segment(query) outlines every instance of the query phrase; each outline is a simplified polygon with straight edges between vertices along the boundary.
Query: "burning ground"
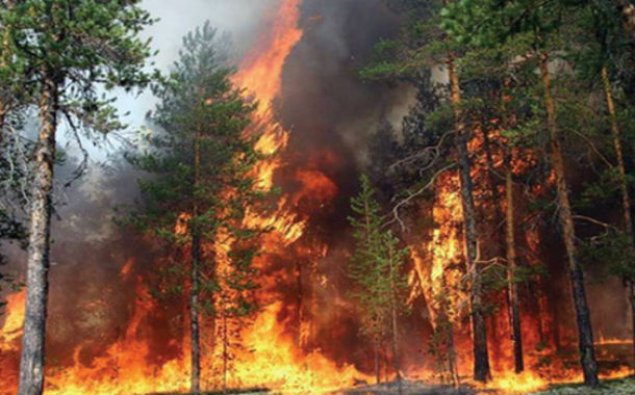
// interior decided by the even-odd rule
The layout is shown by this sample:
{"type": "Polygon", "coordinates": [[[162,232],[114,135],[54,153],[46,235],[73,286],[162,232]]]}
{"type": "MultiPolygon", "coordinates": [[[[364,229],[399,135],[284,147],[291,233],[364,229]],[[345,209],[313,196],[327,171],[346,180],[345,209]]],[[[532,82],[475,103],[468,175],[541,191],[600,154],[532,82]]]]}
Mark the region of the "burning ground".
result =
{"type": "MultiPolygon", "coordinates": [[[[281,190],[271,213],[250,212],[246,221],[273,229],[265,235],[255,264],[259,271],[258,312],[248,323],[220,325],[210,317],[203,317],[203,388],[264,388],[288,394],[335,393],[395,393],[394,383],[382,389],[368,386],[374,381],[374,356],[367,340],[359,332],[360,316],[349,294],[352,283],[345,270],[353,242],[348,222],[350,198],[358,192],[358,175],[369,166],[368,139],[384,120],[398,124],[415,100],[413,89],[401,84],[390,86],[361,82],[357,71],[367,63],[377,40],[398,35],[400,18],[380,0],[279,0],[270,2],[233,79],[258,101],[252,127],[263,133],[256,148],[268,156],[256,168],[259,188],[281,190]],[[217,339],[224,333],[236,337],[229,360],[217,339]]],[[[165,254],[152,240],[114,223],[113,207],[135,200],[137,174],[122,164],[103,171],[96,169],[66,193],[74,196],[72,202],[59,208],[52,256],[50,309],[47,336],[46,394],[142,394],[186,391],[189,386],[189,338],[186,299],[166,300],[157,296],[157,270],[165,254]]],[[[450,314],[454,323],[457,371],[466,392],[530,393],[554,383],[581,381],[577,368],[575,320],[561,258],[562,248],[552,228],[539,222],[518,236],[527,266],[544,266],[545,272],[520,290],[527,371],[515,376],[505,292],[493,292],[488,297],[496,309],[486,318],[493,380],[485,385],[471,382],[471,337],[463,290],[450,294],[450,314]]],[[[409,314],[402,316],[399,340],[401,374],[406,380],[403,393],[455,393],[442,373],[430,344],[440,315],[449,313],[440,307],[439,295],[462,281],[455,267],[461,262],[463,251],[458,173],[452,170],[437,179],[433,195],[414,209],[406,240],[411,247],[408,265],[409,314]]],[[[618,279],[587,284],[602,377],[629,376],[632,356],[627,296],[618,279]]],[[[0,319],[0,394],[16,393],[25,291],[7,293],[5,313],[0,319]]],[[[381,379],[393,380],[390,350],[383,353],[381,379]]],[[[23,253],[11,248],[9,269],[20,272],[23,253]]],[[[473,178],[485,185],[486,162],[475,162],[473,178]]],[[[531,153],[518,153],[517,173],[535,161],[531,153]]],[[[518,216],[531,214],[521,203],[518,216]]],[[[485,236],[483,251],[495,242],[485,236]]],[[[469,143],[475,146],[484,144],[478,137],[469,143]]],[[[539,198],[544,190],[530,191],[539,198]]],[[[484,186],[475,193],[486,194],[484,186]]]]}

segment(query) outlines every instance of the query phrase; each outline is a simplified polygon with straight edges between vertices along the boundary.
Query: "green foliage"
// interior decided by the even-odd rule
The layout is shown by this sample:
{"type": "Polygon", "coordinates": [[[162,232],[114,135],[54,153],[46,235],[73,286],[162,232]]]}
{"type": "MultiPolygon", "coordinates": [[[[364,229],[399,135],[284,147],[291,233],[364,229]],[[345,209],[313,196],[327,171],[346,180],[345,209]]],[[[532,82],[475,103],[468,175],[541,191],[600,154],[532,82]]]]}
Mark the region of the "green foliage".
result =
{"type": "Polygon", "coordinates": [[[57,83],[58,91],[55,100],[60,111],[75,131],[107,133],[125,128],[112,104],[114,100],[103,93],[118,87],[127,91],[146,86],[153,76],[144,70],[148,58],[152,55],[148,40],[139,39],[139,33],[154,21],[147,12],[139,6],[140,0],[119,0],[107,2],[92,0],[78,2],[69,0],[26,0],[17,2],[11,7],[4,7],[0,13],[0,23],[4,28],[4,41],[0,51],[0,59],[8,59],[0,74],[0,78],[11,86],[19,86],[22,91],[20,98],[36,103],[43,83],[47,80],[57,83]]]}
{"type": "Polygon", "coordinates": [[[633,264],[635,257],[630,254],[632,241],[625,233],[617,231],[613,229],[600,236],[593,237],[585,240],[580,249],[580,255],[584,264],[609,269],[604,273],[617,276],[624,279],[631,279],[635,278],[635,268],[633,264]]]}
{"type": "MultiPolygon", "coordinates": [[[[146,86],[152,77],[144,69],[150,55],[149,42],[139,38],[139,33],[153,22],[148,13],[139,6],[140,0],[110,1],[32,0],[16,1],[2,0],[0,6],[0,187],[4,199],[0,213],[0,239],[17,240],[24,243],[27,235],[22,222],[28,197],[27,193],[31,170],[28,163],[33,146],[23,134],[24,121],[34,116],[35,109],[57,112],[54,129],[62,117],[72,131],[81,150],[87,155],[81,141],[81,134],[90,135],[94,132],[107,133],[125,128],[112,104],[114,100],[106,94],[117,87],[127,90],[146,86]],[[55,86],[49,96],[44,94],[44,86],[55,86]]],[[[83,171],[86,164],[84,159],[76,173],[77,178],[83,171]]]]}
{"type": "MultiPolygon", "coordinates": [[[[139,208],[129,218],[130,222],[154,237],[158,237],[177,249],[188,247],[197,236],[204,244],[201,270],[202,276],[201,292],[210,295],[225,287],[231,289],[236,297],[231,311],[224,312],[233,316],[246,315],[256,307],[247,300],[255,286],[254,280],[255,272],[251,265],[255,252],[254,238],[259,231],[243,226],[247,207],[255,207],[262,199],[262,193],[256,190],[252,172],[260,156],[254,149],[255,139],[259,136],[245,134],[254,105],[243,98],[242,91],[232,85],[231,78],[234,70],[227,64],[229,44],[226,36],[219,37],[215,29],[207,23],[184,37],[179,59],[174,65],[170,76],[154,87],[154,93],[160,100],[155,111],[148,116],[153,128],[145,135],[139,151],[126,155],[134,166],[150,175],[139,182],[142,197],[139,208]],[[229,243],[231,247],[226,258],[232,268],[225,273],[217,273],[217,257],[212,252],[214,243],[229,243]]],[[[183,279],[177,276],[174,281],[182,283],[183,279]]]]}
{"type": "Polygon", "coordinates": [[[361,192],[351,200],[351,207],[356,216],[348,218],[354,230],[355,248],[348,266],[348,272],[355,285],[351,294],[361,308],[362,323],[361,332],[377,343],[386,334],[387,320],[393,308],[402,313],[404,309],[403,297],[407,284],[403,269],[409,251],[405,248],[401,248],[399,239],[389,230],[384,229],[380,206],[375,197],[375,192],[368,177],[364,175],[361,179],[361,192]]]}
{"type": "Polygon", "coordinates": [[[436,13],[441,7],[441,1],[403,0],[388,0],[389,4],[405,15],[401,34],[394,40],[381,40],[374,46],[374,55],[369,63],[360,70],[360,77],[366,80],[392,82],[398,80],[417,81],[425,71],[437,61],[437,55],[442,52],[440,41],[433,39],[440,35],[436,13]]]}

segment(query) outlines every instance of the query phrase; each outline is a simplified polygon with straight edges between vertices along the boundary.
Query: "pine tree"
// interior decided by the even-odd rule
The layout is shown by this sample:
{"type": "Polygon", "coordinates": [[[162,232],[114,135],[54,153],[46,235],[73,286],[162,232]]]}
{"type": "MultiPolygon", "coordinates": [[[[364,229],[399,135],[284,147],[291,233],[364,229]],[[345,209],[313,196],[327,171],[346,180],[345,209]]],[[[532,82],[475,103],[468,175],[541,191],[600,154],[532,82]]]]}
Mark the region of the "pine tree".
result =
{"type": "Polygon", "coordinates": [[[254,151],[255,135],[245,136],[254,106],[243,98],[242,91],[232,85],[231,78],[234,71],[228,64],[228,38],[219,34],[207,23],[184,37],[179,59],[174,65],[171,77],[155,88],[155,95],[161,100],[149,120],[158,128],[148,136],[148,149],[141,153],[129,156],[133,164],[154,176],[140,182],[142,196],[141,207],[132,217],[134,223],[154,235],[163,239],[176,248],[189,251],[189,304],[191,343],[191,392],[199,393],[201,380],[200,317],[203,312],[200,299],[212,300],[207,309],[212,318],[221,317],[224,325],[230,319],[249,315],[255,307],[250,292],[255,288],[254,273],[251,263],[254,253],[253,238],[257,231],[243,225],[247,207],[252,207],[259,201],[260,195],[254,187],[253,170],[260,156],[254,151]]]}
{"type": "Polygon", "coordinates": [[[382,343],[387,334],[391,334],[392,359],[397,381],[401,381],[398,344],[398,315],[404,311],[404,291],[407,284],[403,272],[403,266],[408,253],[407,249],[399,247],[400,242],[390,230],[384,229],[380,206],[375,197],[375,192],[368,177],[364,175],[361,179],[361,192],[351,200],[351,207],[356,216],[348,218],[354,230],[355,249],[348,267],[348,272],[355,285],[352,295],[362,310],[361,333],[371,339],[374,348],[376,381],[380,383],[380,351],[382,343]]]}
{"type": "Polygon", "coordinates": [[[32,161],[31,204],[29,211],[29,242],[27,262],[27,301],[20,372],[19,394],[40,394],[44,384],[44,340],[47,311],[51,208],[57,129],[62,116],[78,138],[80,133],[90,136],[93,131],[104,133],[123,128],[109,98],[100,97],[98,90],[122,87],[128,90],[147,84],[150,76],[142,70],[150,53],[148,42],[138,39],[138,33],[146,26],[152,23],[150,16],[138,6],[139,1],[114,1],[110,2],[82,1],[25,0],[3,2],[0,25],[3,29],[0,59],[5,59],[2,75],[3,81],[17,82],[26,95],[14,96],[15,91],[9,91],[9,101],[3,99],[3,106],[21,103],[37,107],[39,112],[40,131],[32,161]]]}
{"type": "Polygon", "coordinates": [[[558,202],[558,211],[567,258],[580,343],[580,358],[586,384],[593,386],[598,385],[597,366],[594,353],[593,336],[589,310],[584,287],[584,275],[579,260],[567,172],[562,146],[561,126],[558,119],[558,109],[552,92],[553,76],[550,69],[552,37],[560,28],[566,6],[565,2],[556,1],[543,4],[532,0],[514,0],[506,1],[501,4],[495,1],[484,0],[465,3],[455,3],[444,10],[445,27],[459,43],[470,43],[476,46],[486,47],[498,45],[517,36],[529,41],[531,46],[531,57],[537,61],[542,88],[542,103],[545,113],[546,136],[549,144],[549,153],[550,163],[556,178],[556,191],[558,202]]]}

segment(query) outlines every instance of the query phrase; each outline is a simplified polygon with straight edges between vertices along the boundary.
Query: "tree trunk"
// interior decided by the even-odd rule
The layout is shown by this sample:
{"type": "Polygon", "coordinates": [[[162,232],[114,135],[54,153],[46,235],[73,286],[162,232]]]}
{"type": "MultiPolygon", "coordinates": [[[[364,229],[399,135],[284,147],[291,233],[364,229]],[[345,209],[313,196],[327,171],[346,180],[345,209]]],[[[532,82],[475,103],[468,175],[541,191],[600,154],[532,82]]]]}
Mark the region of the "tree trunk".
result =
{"type": "MultiPolygon", "coordinates": [[[[441,294],[440,309],[440,313],[438,319],[438,323],[437,330],[441,331],[441,335],[443,336],[443,341],[446,347],[447,357],[447,368],[451,378],[452,382],[454,388],[459,388],[461,384],[456,359],[456,350],[454,338],[454,326],[448,314],[449,306],[448,307],[449,302],[446,296],[441,294]]],[[[442,285],[445,290],[446,285],[445,276],[442,279],[442,285]]]]}
{"type": "Polygon", "coordinates": [[[456,349],[454,339],[454,325],[450,322],[448,322],[447,329],[446,338],[446,342],[448,357],[448,368],[450,372],[452,383],[454,388],[460,388],[461,384],[456,359],[456,349]]]}
{"type": "Polygon", "coordinates": [[[190,296],[191,342],[191,392],[197,395],[200,391],[200,373],[201,369],[200,358],[200,328],[198,303],[199,289],[199,276],[201,257],[201,235],[198,223],[200,215],[197,201],[197,197],[200,179],[200,132],[197,132],[195,137],[194,146],[194,195],[193,193],[194,204],[192,230],[192,234],[191,255],[192,259],[191,268],[191,292],[190,296]]]}
{"type": "Polygon", "coordinates": [[[222,303],[223,325],[222,333],[223,349],[223,394],[226,394],[228,390],[228,384],[229,362],[229,332],[228,328],[227,305],[227,299],[226,295],[222,295],[222,303]]]}
{"type": "MultiPolygon", "coordinates": [[[[611,124],[612,138],[615,152],[618,164],[619,180],[622,202],[624,229],[628,238],[629,246],[630,258],[635,260],[635,241],[631,211],[630,195],[626,175],[626,169],[621,138],[621,129],[618,120],[609,77],[607,68],[605,65],[601,71],[606,100],[611,124]]],[[[635,300],[633,279],[626,279],[627,286],[629,291],[631,304],[631,312],[635,313],[635,300]]],[[[634,313],[633,318],[632,332],[634,352],[635,359],[635,315],[634,313]]]]}
{"type": "Polygon", "coordinates": [[[513,175],[511,165],[511,153],[508,153],[506,160],[506,222],[506,253],[508,268],[507,272],[508,288],[508,297],[509,313],[511,326],[515,373],[521,373],[524,369],[521,322],[518,289],[516,281],[517,261],[514,218],[515,212],[514,208],[513,175]]]}
{"type": "Polygon", "coordinates": [[[3,137],[5,121],[7,112],[6,107],[4,100],[0,99],[0,145],[3,141],[2,137],[3,137]]]}
{"type": "Polygon", "coordinates": [[[379,342],[376,338],[375,341],[374,347],[375,357],[375,372],[376,384],[380,384],[381,382],[381,374],[380,353],[380,347],[379,342]]]}
{"type": "Polygon", "coordinates": [[[397,275],[394,263],[394,252],[390,246],[389,249],[390,275],[391,288],[392,292],[391,299],[391,307],[390,305],[391,313],[392,337],[393,365],[398,383],[398,393],[402,394],[402,387],[400,365],[400,358],[398,344],[398,331],[397,308],[397,299],[395,277],[397,275]]]}
{"type": "Polygon", "coordinates": [[[557,123],[555,103],[551,93],[551,82],[548,66],[549,58],[547,53],[543,53],[540,57],[540,71],[543,82],[545,106],[547,113],[547,124],[549,132],[549,140],[551,151],[550,155],[553,169],[556,175],[557,195],[559,206],[559,215],[563,233],[563,239],[568,259],[568,265],[578,329],[580,358],[583,371],[585,384],[592,386],[598,386],[598,370],[594,350],[593,336],[590,315],[585,292],[583,271],[577,259],[577,252],[575,242],[575,232],[565,171],[565,164],[561,149],[557,123]]]}
{"type": "Polygon", "coordinates": [[[473,186],[470,172],[471,166],[468,149],[468,136],[466,132],[461,109],[461,97],[460,86],[453,59],[449,59],[447,63],[451,90],[451,103],[454,111],[456,136],[459,159],[461,190],[464,224],[465,257],[468,273],[471,277],[471,286],[470,299],[472,320],[474,363],[474,380],[485,382],[491,378],[488,353],[487,334],[482,303],[482,287],[480,270],[476,261],[477,257],[476,215],[473,197],[473,186]]]}
{"type": "Polygon", "coordinates": [[[50,230],[53,186],[58,103],[58,85],[50,76],[44,79],[39,106],[41,127],[35,152],[33,167],[33,183],[31,193],[29,244],[27,256],[27,296],[20,367],[19,388],[19,395],[34,395],[42,393],[44,382],[45,337],[48,299],[48,278],[50,242],[50,230]]]}
{"type": "Polygon", "coordinates": [[[603,66],[602,71],[602,77],[609,114],[610,118],[613,143],[618,164],[619,178],[622,203],[624,228],[631,242],[631,248],[633,248],[633,225],[631,213],[631,206],[630,197],[626,177],[626,169],[621,139],[621,131],[619,126],[609,78],[607,68],[603,66]]]}

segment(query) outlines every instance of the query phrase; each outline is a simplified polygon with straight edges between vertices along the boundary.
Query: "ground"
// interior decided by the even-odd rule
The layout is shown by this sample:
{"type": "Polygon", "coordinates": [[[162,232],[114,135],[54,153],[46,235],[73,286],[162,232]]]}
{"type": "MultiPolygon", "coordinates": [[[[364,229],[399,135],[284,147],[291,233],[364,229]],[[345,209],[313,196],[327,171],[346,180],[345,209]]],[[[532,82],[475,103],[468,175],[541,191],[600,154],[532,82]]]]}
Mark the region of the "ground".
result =
{"type": "Polygon", "coordinates": [[[477,394],[471,389],[465,388],[457,390],[450,386],[428,385],[422,382],[414,381],[403,381],[401,387],[401,392],[398,384],[394,382],[377,385],[356,387],[356,388],[341,392],[345,395],[403,395],[470,395],[477,394]]]}
{"type": "MultiPolygon", "coordinates": [[[[403,381],[401,391],[395,382],[380,385],[366,386],[362,386],[338,392],[338,395],[453,395],[513,395],[503,391],[485,390],[478,391],[468,388],[456,390],[451,387],[441,386],[432,386],[419,382],[403,381]]],[[[631,378],[607,381],[604,381],[600,387],[596,389],[591,389],[581,385],[558,385],[547,391],[538,392],[524,395],[635,395],[635,376],[631,378]]],[[[253,390],[245,392],[239,392],[227,391],[228,394],[233,393],[245,395],[273,395],[277,393],[264,390],[253,390]]],[[[222,394],[222,392],[205,393],[205,395],[211,395],[222,394]]],[[[515,393],[514,395],[523,395],[515,393]]]]}
{"type": "Polygon", "coordinates": [[[531,395],[635,395],[635,378],[628,378],[619,380],[607,381],[602,383],[601,388],[593,389],[579,385],[573,386],[557,386],[550,390],[536,393],[531,395]]]}

